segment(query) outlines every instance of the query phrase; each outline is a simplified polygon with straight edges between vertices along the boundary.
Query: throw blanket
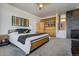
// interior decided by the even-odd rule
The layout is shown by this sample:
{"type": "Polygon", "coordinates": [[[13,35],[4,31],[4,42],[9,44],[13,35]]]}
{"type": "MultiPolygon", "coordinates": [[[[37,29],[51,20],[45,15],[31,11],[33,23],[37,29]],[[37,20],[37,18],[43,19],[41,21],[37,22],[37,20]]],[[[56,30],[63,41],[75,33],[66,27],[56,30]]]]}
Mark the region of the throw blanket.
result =
{"type": "MultiPolygon", "coordinates": [[[[23,35],[19,36],[18,41],[23,44],[25,44],[25,42],[26,38],[27,38],[40,35],[45,34],[47,33],[38,33],[40,34],[35,34],[23,35]]],[[[35,38],[35,40],[36,40],[36,39],[35,38]]],[[[34,40],[33,39],[33,41],[34,41],[34,40]]]]}

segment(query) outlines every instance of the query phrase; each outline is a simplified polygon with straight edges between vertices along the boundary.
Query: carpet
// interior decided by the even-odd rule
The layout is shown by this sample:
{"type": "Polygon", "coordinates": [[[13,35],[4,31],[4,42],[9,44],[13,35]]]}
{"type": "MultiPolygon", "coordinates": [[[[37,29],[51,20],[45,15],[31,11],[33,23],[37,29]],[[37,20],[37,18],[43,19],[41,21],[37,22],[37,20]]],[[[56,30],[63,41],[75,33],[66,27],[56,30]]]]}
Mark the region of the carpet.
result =
{"type": "MultiPolygon", "coordinates": [[[[50,38],[49,42],[48,42],[36,50],[29,54],[29,56],[71,56],[72,55],[71,52],[71,40],[70,39],[66,39],[54,38],[50,38]]],[[[25,56],[24,52],[22,50],[11,44],[8,45],[0,47],[0,56],[25,56]]]]}

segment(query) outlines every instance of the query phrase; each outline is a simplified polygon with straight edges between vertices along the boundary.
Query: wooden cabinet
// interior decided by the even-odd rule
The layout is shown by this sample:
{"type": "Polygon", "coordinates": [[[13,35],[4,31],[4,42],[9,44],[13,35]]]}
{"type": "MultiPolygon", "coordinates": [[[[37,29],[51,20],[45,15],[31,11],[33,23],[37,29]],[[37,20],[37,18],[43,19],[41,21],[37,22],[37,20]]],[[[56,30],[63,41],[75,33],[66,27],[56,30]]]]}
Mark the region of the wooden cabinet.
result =
{"type": "Polygon", "coordinates": [[[79,16],[79,9],[78,9],[76,10],[75,10],[72,12],[74,17],[77,16],[79,16]]]}
{"type": "Polygon", "coordinates": [[[36,32],[39,33],[48,33],[51,37],[55,37],[56,35],[56,17],[50,17],[52,18],[41,19],[40,22],[39,21],[36,25],[36,32]]]}
{"type": "Polygon", "coordinates": [[[50,18],[45,19],[45,21],[44,21],[46,26],[44,26],[44,31],[50,35],[51,37],[55,37],[56,35],[56,17],[54,17],[50,18]]]}
{"type": "Polygon", "coordinates": [[[44,22],[38,22],[36,25],[36,33],[44,33],[44,22]]]}
{"type": "Polygon", "coordinates": [[[77,9],[73,10],[67,11],[66,15],[68,16],[66,17],[75,17],[79,16],[79,9],[77,9]]]}
{"type": "Polygon", "coordinates": [[[55,37],[56,35],[56,28],[54,27],[47,27],[43,30],[51,36],[51,37],[55,37]]]}

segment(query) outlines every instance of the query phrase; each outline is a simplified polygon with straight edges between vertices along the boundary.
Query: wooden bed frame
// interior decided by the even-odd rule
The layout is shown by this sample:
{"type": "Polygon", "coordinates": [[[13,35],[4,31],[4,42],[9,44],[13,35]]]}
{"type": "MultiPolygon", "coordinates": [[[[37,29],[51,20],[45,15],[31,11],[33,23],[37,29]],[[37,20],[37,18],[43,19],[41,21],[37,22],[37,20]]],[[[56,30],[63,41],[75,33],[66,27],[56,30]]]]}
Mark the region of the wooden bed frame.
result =
{"type": "MultiPolygon", "coordinates": [[[[31,44],[30,53],[37,49],[38,48],[43,45],[47,42],[49,41],[49,36],[45,36],[47,37],[40,38],[40,40],[33,42],[31,42],[31,44]]],[[[13,30],[9,30],[9,33],[11,33],[16,31],[16,29],[11,29],[13,30]]],[[[30,54],[26,55],[27,56],[30,54]]]]}
{"type": "Polygon", "coordinates": [[[49,37],[47,35],[45,38],[41,38],[41,39],[35,42],[31,43],[31,48],[30,51],[31,49],[30,53],[31,52],[35,50],[46,43],[47,42],[49,41],[49,37]]]}

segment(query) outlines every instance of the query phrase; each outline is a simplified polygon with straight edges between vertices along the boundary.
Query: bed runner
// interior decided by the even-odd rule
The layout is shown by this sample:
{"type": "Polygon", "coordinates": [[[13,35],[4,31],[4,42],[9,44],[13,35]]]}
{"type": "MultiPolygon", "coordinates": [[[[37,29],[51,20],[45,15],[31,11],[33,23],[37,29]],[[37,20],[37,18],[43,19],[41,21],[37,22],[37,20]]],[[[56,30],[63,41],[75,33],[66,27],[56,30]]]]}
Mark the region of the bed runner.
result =
{"type": "Polygon", "coordinates": [[[26,38],[27,38],[40,35],[45,34],[47,33],[40,33],[38,34],[33,34],[23,35],[19,36],[18,41],[23,44],[25,44],[25,42],[26,38]]]}

